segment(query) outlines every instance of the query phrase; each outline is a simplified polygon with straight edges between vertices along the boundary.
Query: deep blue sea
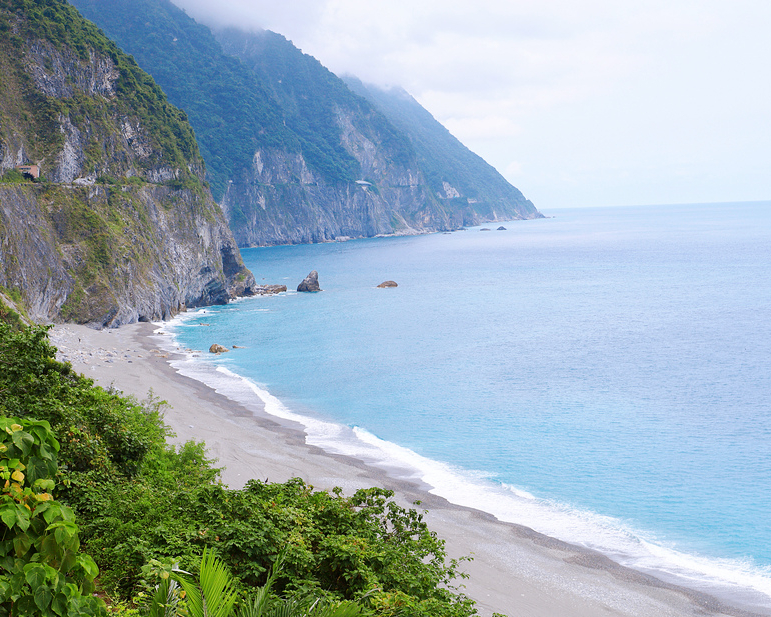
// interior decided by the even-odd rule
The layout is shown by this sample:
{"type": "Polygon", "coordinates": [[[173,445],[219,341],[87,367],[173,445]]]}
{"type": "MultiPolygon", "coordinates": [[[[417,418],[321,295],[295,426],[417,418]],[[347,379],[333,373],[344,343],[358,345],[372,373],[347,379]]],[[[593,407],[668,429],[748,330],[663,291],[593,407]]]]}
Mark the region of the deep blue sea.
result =
{"type": "Polygon", "coordinates": [[[558,538],[600,550],[624,564],[743,601],[771,607],[771,202],[553,210],[546,219],[505,223],[506,231],[471,229],[452,233],[242,250],[243,258],[260,283],[285,283],[291,292],[188,313],[165,326],[182,347],[205,351],[212,342],[246,347],[223,355],[193,354],[177,368],[241,399],[261,397],[269,413],[300,421],[306,428],[308,442],[388,468],[395,475],[423,480],[435,493],[558,538]],[[314,268],[324,292],[303,295],[291,291],[314,268]],[[393,278],[399,288],[377,289],[376,284],[393,278]]]}

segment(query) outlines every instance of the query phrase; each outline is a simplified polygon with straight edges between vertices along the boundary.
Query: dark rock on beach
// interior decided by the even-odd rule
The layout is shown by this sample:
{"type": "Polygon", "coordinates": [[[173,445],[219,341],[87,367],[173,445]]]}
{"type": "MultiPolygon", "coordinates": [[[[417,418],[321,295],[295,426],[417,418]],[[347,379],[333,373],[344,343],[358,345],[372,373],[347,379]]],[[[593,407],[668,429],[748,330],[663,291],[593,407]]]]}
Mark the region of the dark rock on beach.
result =
{"type": "Polygon", "coordinates": [[[387,288],[398,287],[398,285],[395,281],[389,280],[387,280],[377,286],[379,288],[387,288]]]}
{"type": "Polygon", "coordinates": [[[273,285],[259,285],[253,288],[254,295],[270,295],[288,291],[286,285],[271,284],[273,285]]]}
{"type": "Polygon", "coordinates": [[[496,229],[499,231],[506,230],[506,227],[502,226],[500,226],[496,229]]]}
{"type": "Polygon", "coordinates": [[[321,291],[318,281],[318,272],[314,270],[309,273],[309,275],[298,285],[297,290],[299,292],[316,292],[321,291]]]}

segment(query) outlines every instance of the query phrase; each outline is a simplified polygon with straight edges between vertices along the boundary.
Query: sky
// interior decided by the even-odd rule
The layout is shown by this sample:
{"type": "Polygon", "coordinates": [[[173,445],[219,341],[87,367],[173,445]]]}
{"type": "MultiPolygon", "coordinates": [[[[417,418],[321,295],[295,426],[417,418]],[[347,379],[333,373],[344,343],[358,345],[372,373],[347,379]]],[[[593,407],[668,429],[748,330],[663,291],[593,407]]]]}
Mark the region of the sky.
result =
{"type": "Polygon", "coordinates": [[[268,0],[172,0],[194,18],[209,25],[274,30],[339,75],[348,73],[380,86],[399,85],[408,91],[462,142],[494,166],[540,208],[771,200],[771,0],[268,0]]]}

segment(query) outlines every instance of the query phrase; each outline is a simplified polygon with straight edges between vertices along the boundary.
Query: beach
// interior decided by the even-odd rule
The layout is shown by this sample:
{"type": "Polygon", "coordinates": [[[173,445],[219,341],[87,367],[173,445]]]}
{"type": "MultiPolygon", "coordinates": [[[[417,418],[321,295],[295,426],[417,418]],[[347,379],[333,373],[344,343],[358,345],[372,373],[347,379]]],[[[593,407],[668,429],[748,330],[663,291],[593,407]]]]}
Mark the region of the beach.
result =
{"type": "Polygon", "coordinates": [[[450,557],[473,556],[473,561],[462,564],[470,578],[462,582],[465,593],[477,601],[481,616],[497,612],[515,616],[550,617],[566,616],[591,617],[610,615],[636,617],[706,615],[752,616],[757,614],[697,592],[666,583],[648,575],[618,565],[601,554],[553,539],[521,526],[501,522],[481,511],[459,507],[427,492],[425,487],[392,477],[357,460],[329,454],[306,444],[300,428],[277,422],[257,407],[247,408],[223,396],[203,384],[178,374],[169,364],[173,354],[153,324],[141,323],[99,331],[70,324],[56,326],[50,333],[52,343],[59,349],[58,359],[70,362],[76,371],[94,380],[97,384],[143,400],[151,395],[168,403],[164,419],[174,432],[173,444],[190,440],[205,441],[209,455],[218,460],[223,482],[233,489],[241,488],[250,478],[280,482],[298,476],[318,489],[342,488],[347,494],[361,487],[381,486],[395,491],[396,499],[405,506],[418,501],[429,511],[425,520],[445,542],[450,557]]]}

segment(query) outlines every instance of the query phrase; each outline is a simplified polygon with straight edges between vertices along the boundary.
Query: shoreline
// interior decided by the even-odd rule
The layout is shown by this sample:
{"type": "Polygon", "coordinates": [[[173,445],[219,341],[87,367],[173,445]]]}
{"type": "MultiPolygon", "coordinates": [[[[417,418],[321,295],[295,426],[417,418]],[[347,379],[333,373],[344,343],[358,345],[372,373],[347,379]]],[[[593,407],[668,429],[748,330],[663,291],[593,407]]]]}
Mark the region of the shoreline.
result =
{"type": "Polygon", "coordinates": [[[379,486],[393,490],[397,501],[409,507],[418,499],[429,512],[425,519],[438,536],[445,539],[448,557],[474,556],[474,561],[461,564],[471,578],[458,582],[466,587],[461,590],[475,600],[481,616],[499,612],[509,615],[594,617],[600,615],[651,617],[702,615],[747,617],[771,615],[771,611],[755,612],[729,605],[709,595],[668,583],[644,573],[621,566],[602,554],[557,540],[515,524],[500,522],[488,513],[453,504],[424,490],[423,486],[393,477],[354,458],[331,454],[305,443],[304,432],[267,415],[255,404],[248,407],[227,398],[200,382],[179,374],[169,363],[175,354],[164,350],[154,324],[140,323],[99,331],[69,324],[56,326],[51,332],[51,342],[60,349],[57,358],[72,362],[73,368],[101,385],[144,400],[151,389],[154,396],[169,403],[164,419],[177,436],[169,441],[178,444],[192,439],[206,442],[208,452],[222,469],[222,481],[232,488],[240,488],[250,478],[280,482],[299,476],[319,490],[340,486],[347,493],[359,488],[379,486]]]}

